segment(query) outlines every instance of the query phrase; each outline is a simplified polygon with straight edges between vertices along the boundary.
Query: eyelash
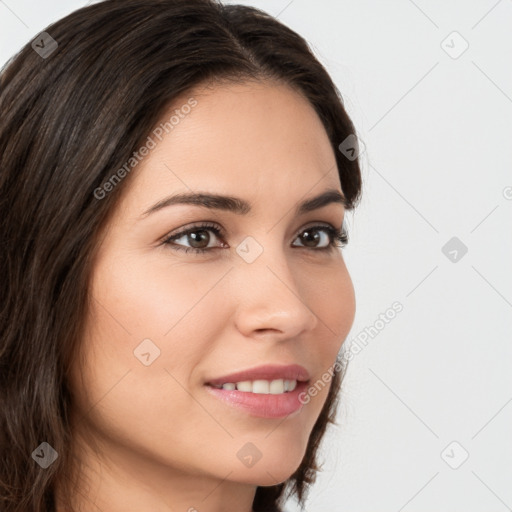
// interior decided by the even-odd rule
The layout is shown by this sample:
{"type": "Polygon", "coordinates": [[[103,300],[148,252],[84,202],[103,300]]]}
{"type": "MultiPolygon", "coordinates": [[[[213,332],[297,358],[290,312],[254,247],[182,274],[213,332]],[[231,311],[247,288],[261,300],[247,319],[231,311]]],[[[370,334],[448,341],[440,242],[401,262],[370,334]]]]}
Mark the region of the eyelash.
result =
{"type": "MultiPolygon", "coordinates": [[[[201,248],[184,247],[178,244],[174,244],[173,241],[191,233],[199,231],[214,231],[216,238],[223,238],[223,232],[216,225],[209,223],[202,223],[167,237],[163,240],[162,244],[167,245],[173,250],[189,252],[199,254],[223,247],[201,248]]],[[[330,225],[314,225],[306,228],[298,232],[296,237],[306,231],[321,230],[328,233],[330,237],[329,245],[321,248],[315,248],[309,249],[315,251],[323,251],[328,252],[332,251],[336,248],[345,247],[348,242],[348,232],[342,226],[342,229],[337,229],[330,225]]],[[[298,247],[308,249],[305,245],[298,247]]]]}

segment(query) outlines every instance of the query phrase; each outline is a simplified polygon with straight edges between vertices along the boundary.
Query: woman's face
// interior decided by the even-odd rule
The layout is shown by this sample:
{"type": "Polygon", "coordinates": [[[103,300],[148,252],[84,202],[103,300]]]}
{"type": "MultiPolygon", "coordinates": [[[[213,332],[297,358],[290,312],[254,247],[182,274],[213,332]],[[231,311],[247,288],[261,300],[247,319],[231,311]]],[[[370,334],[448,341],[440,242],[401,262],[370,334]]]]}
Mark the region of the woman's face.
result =
{"type": "MultiPolygon", "coordinates": [[[[197,102],[161,140],[153,134],[156,144],[130,174],[125,192],[105,233],[94,266],[91,284],[92,303],[83,348],[86,362],[74,383],[77,411],[83,415],[77,428],[90,427],[104,457],[120,471],[156,482],[155,471],[255,485],[274,485],[290,477],[303,458],[310,433],[325,402],[329,386],[322,378],[332,366],[355,317],[354,289],[339,247],[324,250],[333,239],[323,227],[341,228],[345,211],[342,203],[335,201],[302,213],[296,211],[301,204],[331,189],[342,193],[334,154],[321,122],[307,100],[283,85],[252,84],[205,87],[177,102],[173,110],[186,104],[192,96],[197,102]],[[264,365],[300,365],[308,372],[310,385],[323,382],[302,407],[296,391],[284,394],[278,374],[240,377],[239,381],[275,380],[268,395],[243,391],[213,391],[207,382],[264,365]],[[144,213],[173,195],[195,193],[234,197],[251,206],[237,211],[224,208],[225,201],[167,205],[144,213]],[[165,244],[164,239],[206,222],[210,226],[200,227],[165,244]],[[226,397],[242,395],[249,401],[244,405],[229,402],[226,397]]],[[[265,383],[259,382],[252,391],[265,391],[265,383]]]]}

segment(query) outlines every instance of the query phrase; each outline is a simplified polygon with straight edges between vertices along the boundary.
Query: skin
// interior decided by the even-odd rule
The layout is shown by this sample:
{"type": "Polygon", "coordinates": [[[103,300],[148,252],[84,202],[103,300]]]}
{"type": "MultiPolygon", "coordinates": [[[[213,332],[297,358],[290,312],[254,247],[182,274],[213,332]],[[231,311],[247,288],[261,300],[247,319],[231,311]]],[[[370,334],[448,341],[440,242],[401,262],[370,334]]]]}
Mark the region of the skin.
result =
{"type": "MultiPolygon", "coordinates": [[[[333,203],[299,217],[294,214],[295,205],[332,187],[342,193],[334,153],[320,119],[305,98],[285,85],[262,82],[203,87],[178,99],[173,110],[193,97],[199,102],[133,171],[106,231],[94,264],[90,287],[92,298],[82,350],[84,359],[73,370],[75,439],[72,452],[84,463],[83,484],[75,496],[77,509],[87,511],[192,512],[251,511],[256,486],[282,483],[296,470],[304,456],[308,438],[328,395],[327,385],[300,410],[284,419],[258,418],[209,396],[203,384],[207,379],[265,364],[299,363],[307,368],[314,383],[332,366],[355,318],[355,299],[353,285],[339,248],[328,252],[304,245],[297,233],[318,222],[340,228],[345,214],[344,205],[333,203]],[[143,217],[148,208],[173,193],[199,190],[242,197],[253,205],[249,216],[188,205],[173,205],[143,217]],[[210,230],[208,247],[221,247],[204,254],[184,253],[161,243],[164,237],[201,222],[212,222],[227,234],[219,238],[210,230]],[[250,235],[263,247],[263,253],[250,265],[237,254],[236,246],[250,235]],[[161,350],[160,356],[147,367],[132,352],[147,337],[161,350]],[[263,457],[249,469],[237,458],[237,451],[248,442],[257,446],[263,457]]],[[[319,247],[326,245],[330,235],[320,229],[319,247]]],[[[191,248],[191,237],[183,236],[175,243],[191,248]]]]}

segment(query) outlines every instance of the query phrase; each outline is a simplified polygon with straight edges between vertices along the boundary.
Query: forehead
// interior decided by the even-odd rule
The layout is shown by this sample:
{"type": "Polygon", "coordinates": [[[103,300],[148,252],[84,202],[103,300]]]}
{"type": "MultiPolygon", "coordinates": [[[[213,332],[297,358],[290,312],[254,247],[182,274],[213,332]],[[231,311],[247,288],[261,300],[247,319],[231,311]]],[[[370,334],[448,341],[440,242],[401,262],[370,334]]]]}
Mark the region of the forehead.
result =
{"type": "Polygon", "coordinates": [[[274,83],[251,82],[242,84],[229,84],[204,86],[178,98],[163,116],[155,129],[160,128],[160,138],[152,135],[156,145],[141,163],[132,177],[139,195],[154,196],[177,191],[209,190],[219,193],[233,193],[250,198],[256,193],[266,191],[276,198],[285,194],[300,198],[312,189],[341,188],[334,153],[323,125],[311,104],[300,94],[288,86],[274,83]],[[163,130],[173,115],[172,129],[163,130]],[[194,105],[190,109],[184,105],[194,105]]]}

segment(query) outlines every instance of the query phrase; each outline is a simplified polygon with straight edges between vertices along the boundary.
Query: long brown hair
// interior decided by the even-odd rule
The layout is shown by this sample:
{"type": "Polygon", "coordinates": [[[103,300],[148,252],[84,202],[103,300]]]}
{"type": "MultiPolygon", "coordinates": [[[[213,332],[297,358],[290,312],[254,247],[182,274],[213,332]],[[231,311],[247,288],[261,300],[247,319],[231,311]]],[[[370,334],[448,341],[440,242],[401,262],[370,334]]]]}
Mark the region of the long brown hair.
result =
{"type": "MultiPolygon", "coordinates": [[[[0,78],[0,277],[0,465],[0,509],[4,512],[54,512],[56,485],[68,480],[76,465],[67,447],[71,446],[70,411],[74,401],[68,382],[69,369],[81,343],[88,301],[89,278],[101,228],[106,224],[122,193],[128,176],[100,201],[95,194],[130,157],[147,137],[175,97],[213,80],[271,80],[288,84],[307,98],[322,121],[332,145],[348,210],[354,208],[361,193],[361,174],[357,159],[345,157],[337,146],[356,132],[343,106],[340,93],[303,38],[261,10],[239,5],[222,5],[216,0],[107,0],[76,11],[50,26],[4,66],[0,78]],[[42,442],[47,442],[58,454],[57,460],[44,470],[30,456],[42,442]]],[[[317,472],[317,451],[328,423],[334,423],[343,371],[334,373],[326,403],[310,435],[304,459],[291,478],[276,486],[258,487],[253,506],[256,511],[279,510],[285,499],[294,493],[302,505],[317,472]]]]}

